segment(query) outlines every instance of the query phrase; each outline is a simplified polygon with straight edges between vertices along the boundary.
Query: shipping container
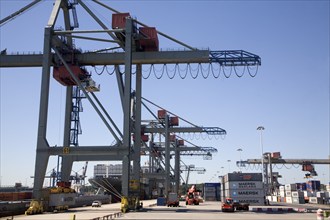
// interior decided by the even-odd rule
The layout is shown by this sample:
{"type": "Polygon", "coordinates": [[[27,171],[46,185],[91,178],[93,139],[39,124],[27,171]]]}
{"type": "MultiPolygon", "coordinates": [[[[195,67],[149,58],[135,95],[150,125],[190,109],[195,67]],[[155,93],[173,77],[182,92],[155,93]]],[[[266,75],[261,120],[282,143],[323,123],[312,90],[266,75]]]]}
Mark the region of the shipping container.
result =
{"type": "Polygon", "coordinates": [[[158,197],[157,200],[157,206],[165,206],[166,204],[166,198],[164,197],[158,197]]]}
{"type": "Polygon", "coordinates": [[[295,204],[305,204],[305,201],[303,197],[292,197],[292,203],[295,204]]]}
{"type": "Polygon", "coordinates": [[[263,189],[263,183],[260,181],[229,181],[231,182],[226,182],[225,185],[226,189],[263,189]]]}
{"type": "Polygon", "coordinates": [[[309,203],[316,204],[321,204],[322,199],[317,197],[309,197],[309,203]]]}
{"type": "Polygon", "coordinates": [[[296,184],[285,184],[285,190],[288,191],[296,191],[297,189],[297,188],[296,184]]]}
{"type": "Polygon", "coordinates": [[[320,192],[316,192],[316,197],[321,198],[325,197],[325,192],[321,191],[320,192]]]}
{"type": "Polygon", "coordinates": [[[263,197],[254,197],[252,198],[233,198],[235,202],[243,203],[247,203],[251,205],[265,205],[265,198],[263,197]]]}
{"type": "Polygon", "coordinates": [[[289,196],[285,197],[286,204],[287,203],[292,203],[292,197],[290,196],[289,196]]]}
{"type": "Polygon", "coordinates": [[[311,180],[306,183],[307,189],[309,191],[320,191],[320,189],[321,185],[319,180],[311,180]]]}
{"type": "Polygon", "coordinates": [[[50,193],[49,206],[67,206],[74,205],[75,203],[76,194],[74,193],[52,193],[51,195],[50,193]]]}
{"type": "Polygon", "coordinates": [[[239,181],[262,181],[262,174],[260,173],[229,173],[224,176],[224,182],[239,181]]]}
{"type": "Polygon", "coordinates": [[[263,197],[265,194],[264,195],[264,190],[256,189],[258,190],[225,190],[225,192],[224,192],[226,197],[230,197],[233,198],[237,197],[244,198],[263,197]]]}
{"type": "Polygon", "coordinates": [[[292,191],[285,191],[285,197],[291,197],[292,195],[292,191]]]}
{"type": "Polygon", "coordinates": [[[292,191],[291,196],[294,198],[304,198],[304,193],[301,191],[292,191]]]}
{"type": "Polygon", "coordinates": [[[203,196],[205,201],[219,201],[221,196],[221,191],[220,193],[221,187],[220,183],[206,183],[205,182],[203,191],[204,195],[203,196]]]}
{"type": "Polygon", "coordinates": [[[300,191],[307,190],[307,184],[305,183],[296,183],[297,189],[298,190],[302,190],[300,191]]]}
{"type": "Polygon", "coordinates": [[[304,195],[304,197],[316,197],[316,193],[308,191],[303,191],[304,195]]]}

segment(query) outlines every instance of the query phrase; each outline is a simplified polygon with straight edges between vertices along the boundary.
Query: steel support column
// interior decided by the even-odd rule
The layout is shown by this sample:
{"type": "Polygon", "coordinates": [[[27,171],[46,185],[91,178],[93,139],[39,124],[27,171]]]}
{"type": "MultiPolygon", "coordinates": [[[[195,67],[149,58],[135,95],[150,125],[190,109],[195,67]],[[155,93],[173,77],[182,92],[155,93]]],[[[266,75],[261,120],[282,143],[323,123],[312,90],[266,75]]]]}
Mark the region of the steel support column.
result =
{"type": "Polygon", "coordinates": [[[48,110],[49,98],[50,71],[50,66],[51,58],[50,60],[51,53],[51,49],[52,27],[46,27],[44,34],[44,44],[42,72],[41,89],[40,98],[39,117],[38,128],[37,147],[34,178],[33,197],[39,201],[42,197],[42,189],[49,158],[49,155],[47,151],[41,153],[40,150],[47,150],[49,146],[46,139],[47,127],[48,110]]]}
{"type": "Polygon", "coordinates": [[[165,176],[166,174],[165,183],[165,192],[164,192],[166,197],[167,197],[170,190],[170,182],[171,184],[170,177],[170,145],[169,134],[170,136],[169,129],[169,116],[170,115],[166,114],[165,119],[165,135],[164,133],[165,139],[165,176]]]}
{"type": "MultiPolygon", "coordinates": [[[[70,146],[70,138],[71,122],[72,104],[72,100],[73,94],[72,96],[73,87],[71,86],[67,86],[66,89],[66,102],[65,106],[64,127],[63,146],[70,146]]],[[[70,178],[70,176],[73,164],[73,160],[71,156],[67,155],[63,156],[62,155],[61,174],[61,181],[64,181],[69,182],[70,178]]],[[[71,26],[70,17],[68,6],[68,1],[62,1],[62,8],[64,20],[65,28],[65,30],[71,30],[71,26]]],[[[71,47],[73,47],[72,39],[70,35],[67,35],[67,44],[71,47]]]]}
{"type": "Polygon", "coordinates": [[[140,159],[140,154],[142,142],[141,137],[141,106],[142,86],[142,68],[140,64],[139,63],[136,67],[136,81],[135,102],[135,112],[134,129],[135,127],[134,133],[135,137],[134,148],[134,155],[132,159],[133,161],[133,173],[132,178],[137,181],[140,182],[140,174],[141,170],[140,159]]]}
{"type": "Polygon", "coordinates": [[[175,146],[175,164],[174,168],[175,172],[174,171],[175,179],[175,185],[174,192],[179,193],[180,177],[180,152],[178,142],[176,139],[175,146]]]}
{"type": "Polygon", "coordinates": [[[124,114],[123,137],[123,147],[128,149],[127,155],[123,157],[122,168],[123,166],[122,173],[122,194],[125,196],[129,196],[129,191],[130,169],[130,162],[131,140],[131,87],[132,53],[132,34],[133,22],[131,18],[126,18],[126,23],[125,32],[126,36],[125,43],[125,77],[124,100],[124,114]]]}

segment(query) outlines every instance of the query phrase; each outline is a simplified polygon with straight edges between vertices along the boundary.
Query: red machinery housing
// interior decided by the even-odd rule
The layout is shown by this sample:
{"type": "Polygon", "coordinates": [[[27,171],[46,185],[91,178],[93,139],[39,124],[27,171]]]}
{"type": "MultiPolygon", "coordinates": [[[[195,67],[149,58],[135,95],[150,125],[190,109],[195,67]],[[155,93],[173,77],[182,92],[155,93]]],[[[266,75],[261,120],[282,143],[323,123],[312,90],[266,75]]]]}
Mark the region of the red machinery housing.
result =
{"type": "Polygon", "coordinates": [[[154,27],[140,27],[139,30],[140,36],[139,43],[142,50],[143,51],[159,51],[159,42],[156,28],[154,27]]]}
{"type": "Polygon", "coordinates": [[[125,29],[126,21],[126,17],[130,17],[130,14],[128,13],[115,13],[117,14],[112,14],[112,29],[125,29]]]}
{"type": "MultiPolygon", "coordinates": [[[[71,76],[69,72],[63,64],[62,66],[56,67],[53,68],[53,77],[60,83],[65,86],[72,86],[77,85],[77,84],[71,76]]],[[[88,72],[85,69],[73,64],[68,64],[70,69],[76,77],[80,80],[84,80],[88,78],[89,76],[88,72]]]]}

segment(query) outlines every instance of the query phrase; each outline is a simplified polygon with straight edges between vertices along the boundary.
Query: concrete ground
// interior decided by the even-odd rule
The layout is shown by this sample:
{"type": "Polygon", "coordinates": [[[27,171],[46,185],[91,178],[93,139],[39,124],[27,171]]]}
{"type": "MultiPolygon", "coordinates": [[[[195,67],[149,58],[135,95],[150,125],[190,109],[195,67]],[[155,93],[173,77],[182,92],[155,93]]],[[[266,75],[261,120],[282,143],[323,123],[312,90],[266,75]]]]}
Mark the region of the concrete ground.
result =
{"type": "MultiPolygon", "coordinates": [[[[252,219],[312,219],[316,219],[316,213],[307,213],[302,210],[306,207],[303,206],[293,207],[287,204],[273,204],[270,206],[251,206],[249,212],[241,212],[229,213],[221,212],[220,206],[221,202],[204,202],[197,206],[192,205],[187,207],[184,202],[180,202],[180,207],[156,206],[156,200],[143,200],[144,209],[139,212],[131,212],[123,214],[120,211],[120,203],[112,204],[106,204],[101,207],[97,208],[89,206],[71,209],[69,211],[60,213],[45,213],[41,215],[26,216],[22,215],[14,216],[13,219],[24,220],[72,220],[113,219],[117,218],[122,219],[241,219],[243,218],[247,220],[252,219]],[[298,212],[299,210],[303,212],[298,212]]],[[[317,207],[315,205],[314,210],[321,208],[328,208],[327,206],[317,207]]],[[[3,220],[11,219],[11,217],[0,218],[3,220]]]]}

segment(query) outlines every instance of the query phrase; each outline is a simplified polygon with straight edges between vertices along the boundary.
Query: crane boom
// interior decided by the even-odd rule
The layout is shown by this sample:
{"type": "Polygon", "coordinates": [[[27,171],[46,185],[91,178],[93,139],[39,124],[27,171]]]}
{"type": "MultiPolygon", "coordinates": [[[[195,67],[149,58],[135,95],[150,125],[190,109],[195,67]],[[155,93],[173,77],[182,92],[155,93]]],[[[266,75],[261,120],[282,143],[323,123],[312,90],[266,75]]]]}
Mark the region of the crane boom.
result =
{"type": "Polygon", "coordinates": [[[36,0],[32,2],[25,6],[19,10],[6,17],[5,18],[0,20],[0,26],[4,25],[6,23],[10,20],[15,18],[23,13],[27,10],[31,8],[33,6],[42,1],[43,0],[36,0]]]}
{"type": "MultiPolygon", "coordinates": [[[[271,162],[273,164],[297,164],[302,165],[307,163],[314,164],[330,164],[330,159],[273,159],[272,157],[271,162]]],[[[246,161],[242,161],[242,163],[251,164],[260,164],[262,163],[261,159],[249,159],[246,161]]],[[[269,161],[268,159],[264,159],[264,163],[269,163],[269,161]]]]}

